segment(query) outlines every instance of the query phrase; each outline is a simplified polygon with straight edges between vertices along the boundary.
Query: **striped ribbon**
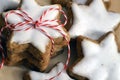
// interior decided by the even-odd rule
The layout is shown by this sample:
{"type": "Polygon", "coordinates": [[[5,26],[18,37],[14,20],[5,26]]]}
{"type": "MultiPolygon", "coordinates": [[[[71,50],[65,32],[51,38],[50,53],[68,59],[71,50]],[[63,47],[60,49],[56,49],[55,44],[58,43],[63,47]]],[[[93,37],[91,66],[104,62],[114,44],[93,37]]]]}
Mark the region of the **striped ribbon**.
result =
{"type": "MultiPolygon", "coordinates": [[[[53,37],[48,34],[43,28],[40,27],[42,26],[47,27],[55,30],[59,32],[64,38],[67,42],[68,50],[68,54],[66,63],[64,65],[64,69],[59,72],[56,76],[52,77],[49,79],[46,80],[52,80],[61,74],[63,70],[65,70],[67,68],[70,58],[70,49],[69,40],[67,38],[66,34],[62,32],[62,29],[61,31],[60,27],[64,27],[66,25],[67,21],[67,17],[63,10],[62,10],[58,8],[50,8],[46,10],[42,13],[42,14],[38,20],[34,21],[26,12],[21,9],[18,9],[20,12],[13,10],[9,11],[5,16],[5,22],[6,26],[5,27],[1,29],[0,36],[3,34],[1,34],[4,29],[7,28],[8,28],[13,31],[26,31],[32,28],[32,29],[36,29],[40,31],[50,39],[52,44],[51,55],[54,49],[54,41],[53,37]],[[49,20],[44,20],[45,16],[51,11],[57,11],[61,12],[65,19],[64,23],[62,25],[61,21],[57,19],[49,20]],[[15,14],[21,17],[24,21],[14,24],[9,24],[7,20],[8,16],[12,14],[15,14]],[[61,23],[61,24],[56,24],[58,25],[54,24],[49,24],[54,22],[61,23]],[[25,25],[29,25],[27,24],[31,25],[33,26],[23,26],[25,25]]],[[[0,50],[2,53],[2,60],[0,68],[1,67],[2,67],[4,63],[4,54],[3,49],[0,43],[0,50]]]]}

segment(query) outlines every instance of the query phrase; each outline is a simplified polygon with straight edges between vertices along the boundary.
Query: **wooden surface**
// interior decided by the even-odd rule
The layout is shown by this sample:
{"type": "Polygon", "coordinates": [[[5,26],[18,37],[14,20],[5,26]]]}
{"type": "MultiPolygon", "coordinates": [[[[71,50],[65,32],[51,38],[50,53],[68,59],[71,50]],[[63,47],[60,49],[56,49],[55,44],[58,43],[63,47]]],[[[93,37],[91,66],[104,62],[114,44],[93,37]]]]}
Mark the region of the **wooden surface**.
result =
{"type": "Polygon", "coordinates": [[[119,12],[120,14],[120,0],[111,0],[111,3],[110,10],[117,12],[119,12]]]}
{"type": "Polygon", "coordinates": [[[26,70],[21,68],[15,67],[10,67],[4,66],[0,71],[0,80],[22,80],[23,74],[26,70]]]}
{"type": "MultiPolygon", "coordinates": [[[[120,0],[111,0],[111,5],[109,10],[112,11],[120,13],[120,0]]],[[[120,24],[118,24],[118,26],[115,31],[116,38],[118,46],[119,53],[120,51],[120,24]]]]}

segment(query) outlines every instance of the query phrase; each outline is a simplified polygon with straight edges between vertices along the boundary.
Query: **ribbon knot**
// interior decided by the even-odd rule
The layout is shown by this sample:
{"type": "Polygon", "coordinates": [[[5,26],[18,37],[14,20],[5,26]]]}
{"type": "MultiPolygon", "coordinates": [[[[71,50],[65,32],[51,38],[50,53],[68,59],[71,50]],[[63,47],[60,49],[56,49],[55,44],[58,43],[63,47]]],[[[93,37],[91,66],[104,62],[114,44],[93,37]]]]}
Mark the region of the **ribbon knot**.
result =
{"type": "Polygon", "coordinates": [[[34,28],[40,27],[40,25],[39,21],[35,21],[34,24],[34,28]]]}

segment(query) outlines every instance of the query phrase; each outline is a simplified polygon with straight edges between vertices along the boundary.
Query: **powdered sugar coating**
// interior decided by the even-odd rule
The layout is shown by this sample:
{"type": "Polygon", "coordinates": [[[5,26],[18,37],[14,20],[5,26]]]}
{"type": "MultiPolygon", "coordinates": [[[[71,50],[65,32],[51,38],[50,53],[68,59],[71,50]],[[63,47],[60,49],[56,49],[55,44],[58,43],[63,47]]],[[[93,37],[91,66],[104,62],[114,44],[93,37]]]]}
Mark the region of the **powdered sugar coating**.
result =
{"type": "Polygon", "coordinates": [[[111,33],[99,44],[95,43],[88,40],[83,40],[82,45],[84,56],[84,58],[74,66],[72,71],[76,74],[82,76],[89,78],[91,80],[120,80],[120,75],[119,77],[120,71],[120,53],[118,52],[116,43],[114,35],[111,33]]]}
{"type": "Polygon", "coordinates": [[[21,0],[0,0],[0,13],[1,13],[5,10],[7,9],[16,8],[18,5],[20,1],[21,0]]]}
{"type": "MultiPolygon", "coordinates": [[[[30,29],[26,31],[14,31],[13,36],[11,40],[11,43],[15,42],[19,44],[23,44],[30,43],[38,49],[44,53],[46,50],[46,45],[48,45],[49,41],[50,41],[48,37],[43,34],[43,33],[38,30],[34,29],[30,29]]],[[[27,0],[23,0],[23,2],[21,8],[24,11],[31,17],[32,17],[34,21],[38,20],[40,16],[41,16],[44,11],[50,8],[58,8],[61,6],[57,5],[41,6],[36,3],[35,0],[31,0],[28,2],[27,0]]],[[[50,36],[54,37],[52,38],[62,37],[62,36],[58,31],[42,26],[40,27],[50,34],[50,36]]],[[[12,24],[13,24],[23,21],[20,17],[14,14],[12,14],[8,16],[8,22],[12,24]]],[[[57,11],[50,11],[50,12],[46,14],[48,15],[44,17],[46,18],[43,19],[48,20],[56,19],[59,14],[59,12],[57,11]]],[[[48,22],[51,24],[56,24],[56,25],[59,23],[53,22],[55,23],[48,22]]],[[[59,29],[64,33],[65,33],[61,27],[59,29]]],[[[29,26],[31,25],[25,25],[25,27],[29,26]]],[[[19,10],[15,10],[18,11],[19,13],[19,10]]]]}
{"type": "MultiPolygon", "coordinates": [[[[44,73],[32,71],[29,72],[29,74],[31,78],[31,80],[40,80],[38,79],[43,80],[49,79],[48,80],[53,77],[57,75],[59,71],[60,72],[64,67],[63,63],[58,63],[60,64],[56,64],[58,65],[56,66],[48,73],[44,73]]],[[[71,79],[68,75],[65,70],[57,77],[53,79],[56,80],[74,80],[72,79],[71,79]]]]}
{"type": "Polygon", "coordinates": [[[69,31],[71,37],[74,38],[80,35],[93,39],[95,39],[95,40],[99,38],[104,34],[107,32],[112,31],[113,31],[116,26],[120,23],[120,14],[112,12],[108,12],[105,7],[102,0],[93,0],[93,1],[89,6],[83,5],[78,5],[75,3],[72,4],[72,8],[74,16],[74,20],[73,25],[69,31]]]}
{"type": "Polygon", "coordinates": [[[86,0],[73,0],[73,2],[76,2],[78,4],[84,4],[88,1],[86,0]]]}

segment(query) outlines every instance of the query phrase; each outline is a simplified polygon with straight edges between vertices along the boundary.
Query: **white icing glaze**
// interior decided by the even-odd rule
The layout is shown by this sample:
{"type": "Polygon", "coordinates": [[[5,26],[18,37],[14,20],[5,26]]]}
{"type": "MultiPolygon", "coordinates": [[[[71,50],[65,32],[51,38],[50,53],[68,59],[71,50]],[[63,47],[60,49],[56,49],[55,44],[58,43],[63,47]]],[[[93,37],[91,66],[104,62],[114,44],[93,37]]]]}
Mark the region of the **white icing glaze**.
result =
{"type": "Polygon", "coordinates": [[[17,7],[20,1],[21,0],[0,0],[0,12],[1,14],[4,10],[13,8],[17,7]]]}
{"type": "Polygon", "coordinates": [[[88,38],[97,39],[107,32],[112,31],[113,31],[115,27],[119,24],[120,20],[120,14],[111,12],[107,12],[102,1],[103,0],[93,0],[93,2],[89,5],[91,6],[79,5],[78,5],[75,3],[72,4],[72,8],[75,20],[74,18],[74,20],[73,25],[69,31],[70,34],[72,38],[74,38],[80,35],[88,37],[88,38]]]}
{"type": "Polygon", "coordinates": [[[120,71],[120,53],[118,53],[116,42],[113,34],[111,33],[99,44],[97,44],[88,40],[83,40],[82,45],[84,56],[84,58],[74,66],[72,71],[76,74],[82,76],[89,78],[91,80],[120,80],[120,75],[119,77],[120,71]]]}
{"type": "MultiPolygon", "coordinates": [[[[49,79],[57,75],[57,73],[61,71],[62,70],[64,66],[63,63],[58,63],[60,64],[56,64],[58,65],[54,67],[51,71],[52,72],[46,73],[37,72],[33,71],[30,71],[29,74],[31,78],[31,80],[42,80],[49,79]]],[[[68,76],[68,75],[65,70],[59,75],[59,76],[54,79],[55,80],[74,80],[72,79],[68,76]]]]}
{"type": "MultiPolygon", "coordinates": [[[[47,46],[49,41],[50,41],[48,37],[46,36],[41,32],[35,29],[29,29],[31,30],[23,31],[14,31],[13,36],[11,40],[11,43],[14,42],[21,44],[31,43],[31,44],[44,53],[46,50],[46,44],[47,46]]],[[[48,9],[49,8],[59,8],[59,5],[42,6],[38,5],[35,1],[36,0],[29,0],[29,3],[27,0],[23,0],[23,3],[21,9],[25,11],[28,15],[32,17],[35,21],[39,19],[40,16],[43,12],[44,11],[48,9]]],[[[58,31],[48,28],[46,28],[43,26],[40,27],[50,34],[50,36],[55,37],[53,38],[62,37],[62,36],[58,31]]],[[[12,24],[19,23],[17,22],[23,21],[20,17],[14,14],[10,14],[12,15],[8,16],[8,22],[12,24]]],[[[59,12],[57,11],[50,11],[45,17],[44,19],[46,20],[47,19],[49,20],[56,19],[57,15],[58,17],[59,12]]],[[[59,23],[54,23],[50,22],[50,24],[57,24],[59,23]]],[[[63,28],[59,28],[64,32],[62,33],[66,33],[61,29],[63,28]]],[[[31,26],[29,25],[24,25],[27,26],[31,26]]],[[[15,10],[18,11],[19,13],[19,10],[15,10]]],[[[2,14],[4,15],[7,13],[2,14]]]]}
{"type": "Polygon", "coordinates": [[[86,0],[73,0],[73,2],[76,2],[78,4],[84,4],[88,1],[86,0]]]}

